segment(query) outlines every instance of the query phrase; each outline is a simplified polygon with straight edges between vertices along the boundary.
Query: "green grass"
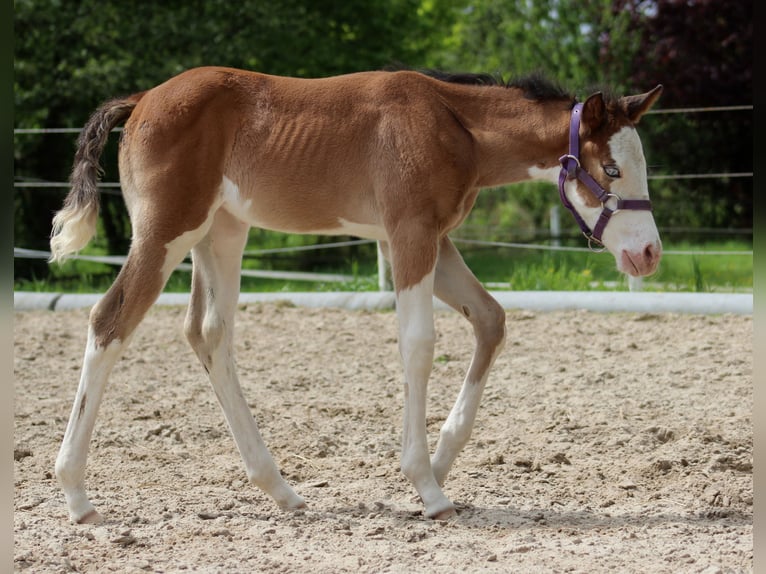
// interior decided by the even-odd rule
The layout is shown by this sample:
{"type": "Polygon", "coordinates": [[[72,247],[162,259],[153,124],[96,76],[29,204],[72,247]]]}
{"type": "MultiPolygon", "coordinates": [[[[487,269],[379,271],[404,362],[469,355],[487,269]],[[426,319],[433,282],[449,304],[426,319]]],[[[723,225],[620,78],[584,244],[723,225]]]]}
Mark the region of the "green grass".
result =
{"type": "MultiPolygon", "coordinates": [[[[718,292],[728,292],[753,291],[753,255],[678,255],[668,254],[662,260],[659,271],[653,276],[646,279],[647,284],[660,283],[665,291],[718,292]]],[[[688,243],[681,243],[664,247],[668,251],[752,251],[752,244],[740,241],[727,241],[713,244],[699,245],[688,243]]]]}
{"type": "MultiPolygon", "coordinates": [[[[487,248],[463,250],[465,261],[484,283],[504,283],[514,290],[628,290],[628,279],[617,271],[614,257],[607,253],[560,252],[487,248]]],[[[665,250],[671,252],[663,257],[658,271],[643,281],[643,291],[726,292],[751,291],[753,286],[753,255],[674,255],[672,251],[745,251],[753,249],[749,243],[731,241],[704,245],[695,245],[684,243],[665,245],[665,250]]]]}
{"type": "MultiPolygon", "coordinates": [[[[558,252],[492,247],[462,246],[458,243],[466,262],[481,281],[493,289],[540,290],[628,290],[628,280],[616,270],[614,259],[609,253],[571,252],[558,252]]],[[[722,292],[753,291],[753,255],[680,255],[666,254],[657,273],[643,280],[643,291],[722,292]]],[[[354,276],[351,282],[324,282],[289,281],[242,277],[242,292],[343,291],[377,291],[377,274],[374,245],[358,250],[348,262],[323,256],[281,257],[277,259],[247,259],[244,264],[246,268],[306,270],[325,273],[335,273],[354,276]]],[[[104,292],[113,281],[116,271],[114,266],[84,261],[70,261],[62,265],[53,265],[47,278],[15,282],[15,289],[24,291],[81,293],[86,292],[104,292]]],[[[752,244],[742,241],[728,241],[698,245],[686,243],[666,244],[665,251],[743,251],[752,249],[752,244]]],[[[173,272],[165,292],[187,292],[190,287],[190,272],[173,272]]]]}

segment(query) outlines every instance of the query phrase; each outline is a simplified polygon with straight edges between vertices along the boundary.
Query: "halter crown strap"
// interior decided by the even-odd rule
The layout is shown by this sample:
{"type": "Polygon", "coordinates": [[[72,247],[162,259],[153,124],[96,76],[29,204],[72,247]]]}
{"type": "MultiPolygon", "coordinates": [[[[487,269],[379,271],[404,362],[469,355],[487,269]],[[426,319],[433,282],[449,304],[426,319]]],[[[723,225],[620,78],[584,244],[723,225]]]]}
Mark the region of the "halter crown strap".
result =
{"type": "Polygon", "coordinates": [[[572,110],[570,122],[569,137],[569,153],[559,158],[562,168],[559,175],[559,192],[562,203],[572,214],[584,234],[588,239],[590,246],[592,241],[602,246],[601,237],[606,226],[613,214],[621,210],[652,210],[651,202],[647,200],[624,200],[615,194],[605,191],[580,163],[580,151],[579,130],[583,107],[583,103],[576,103],[572,110]],[[585,184],[602,205],[602,211],[592,231],[571,203],[565,193],[565,182],[572,179],[578,179],[585,184]],[[606,204],[611,198],[617,201],[614,209],[609,208],[606,204]]]}

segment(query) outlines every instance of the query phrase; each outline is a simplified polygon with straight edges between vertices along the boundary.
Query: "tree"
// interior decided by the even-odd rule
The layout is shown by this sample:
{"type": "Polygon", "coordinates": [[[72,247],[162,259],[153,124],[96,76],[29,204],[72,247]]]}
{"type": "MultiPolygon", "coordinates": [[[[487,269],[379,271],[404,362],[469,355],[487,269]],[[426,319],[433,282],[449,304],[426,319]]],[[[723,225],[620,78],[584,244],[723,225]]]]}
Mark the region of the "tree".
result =
{"type": "MultiPolygon", "coordinates": [[[[109,98],[147,89],[186,69],[202,65],[222,65],[293,76],[320,76],[379,68],[394,62],[422,63],[439,26],[449,17],[448,2],[408,0],[290,0],[275,2],[211,0],[200,1],[132,2],[16,0],[15,7],[15,127],[38,128],[81,127],[98,104],[109,98]]],[[[66,180],[71,167],[75,137],[50,134],[41,136],[17,135],[14,155],[16,179],[66,180]]],[[[46,250],[52,212],[60,207],[64,189],[59,193],[24,190],[15,194],[15,237],[18,245],[46,250]]],[[[121,197],[105,195],[102,205],[104,232],[110,253],[124,253],[128,246],[128,225],[121,197]]],[[[16,259],[16,277],[46,276],[48,266],[41,262],[16,259]]],[[[115,139],[104,155],[105,179],[115,182],[117,178],[115,139]]]]}
{"type": "MultiPolygon", "coordinates": [[[[541,71],[567,86],[582,98],[602,84],[618,93],[645,92],[661,82],[665,87],[660,107],[675,107],[752,104],[752,2],[722,2],[711,0],[584,0],[475,0],[465,3],[445,45],[441,63],[447,67],[478,71],[500,72],[506,76],[541,71]]],[[[699,115],[647,116],[639,126],[652,173],[752,172],[752,114],[745,111],[699,115]]],[[[723,180],[651,181],[657,222],[663,227],[729,227],[748,228],[752,226],[752,177],[723,180]]],[[[522,184],[511,195],[521,211],[533,213],[536,226],[544,226],[549,201],[541,200],[537,188],[522,184]]]]}
{"type": "Polygon", "coordinates": [[[623,34],[630,22],[629,15],[613,10],[611,1],[597,0],[537,0],[533,2],[518,0],[476,0],[466,4],[462,10],[462,17],[456,20],[441,63],[445,67],[498,73],[506,77],[542,72],[565,85],[583,89],[590,85],[604,84],[618,89],[624,87],[631,55],[638,47],[637,37],[623,34]],[[602,49],[605,44],[611,45],[609,50],[602,49]]]}
{"type": "MultiPolygon", "coordinates": [[[[631,16],[630,30],[641,38],[640,49],[636,54],[630,78],[633,85],[663,84],[665,88],[662,98],[663,107],[694,107],[733,106],[753,103],[752,63],[752,36],[753,6],[751,2],[719,2],[711,0],[678,1],[660,0],[652,3],[628,0],[619,8],[631,16]]],[[[657,121],[651,116],[645,121],[654,156],[659,160],[659,170],[668,173],[732,173],[753,171],[752,111],[733,111],[680,115],[657,121]]],[[[752,228],[753,178],[731,178],[668,182],[658,187],[660,201],[674,207],[663,214],[666,225],[743,228],[752,228]]]]}
{"type": "MultiPolygon", "coordinates": [[[[633,55],[640,48],[638,35],[626,33],[632,21],[629,14],[613,9],[611,0],[473,0],[464,4],[447,40],[439,65],[447,68],[496,73],[506,79],[534,72],[541,72],[570,90],[581,99],[606,86],[617,92],[624,92],[629,82],[629,73],[633,55]]],[[[498,218],[490,212],[501,209],[507,218],[514,211],[513,222],[526,238],[538,230],[547,228],[550,207],[558,202],[556,192],[545,193],[546,184],[534,183],[514,184],[511,193],[486,194],[480,198],[472,218],[490,222],[498,218]],[[503,203],[513,203],[514,209],[501,208],[503,203]]],[[[580,236],[575,221],[570,222],[572,235],[580,236]]]]}

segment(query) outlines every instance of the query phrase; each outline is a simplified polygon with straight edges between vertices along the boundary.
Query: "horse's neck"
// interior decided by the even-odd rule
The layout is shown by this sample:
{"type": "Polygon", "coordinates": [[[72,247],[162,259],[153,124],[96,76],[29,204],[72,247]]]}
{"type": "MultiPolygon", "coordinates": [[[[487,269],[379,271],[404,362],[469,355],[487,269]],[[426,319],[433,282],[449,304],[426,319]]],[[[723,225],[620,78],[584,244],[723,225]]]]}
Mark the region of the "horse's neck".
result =
{"type": "Polygon", "coordinates": [[[470,131],[476,144],[476,158],[479,187],[491,187],[531,179],[530,169],[549,170],[558,166],[558,159],[567,149],[570,103],[562,100],[542,102],[526,99],[520,90],[514,88],[494,87],[474,87],[470,90],[455,90],[444,99],[466,129],[470,131]]]}

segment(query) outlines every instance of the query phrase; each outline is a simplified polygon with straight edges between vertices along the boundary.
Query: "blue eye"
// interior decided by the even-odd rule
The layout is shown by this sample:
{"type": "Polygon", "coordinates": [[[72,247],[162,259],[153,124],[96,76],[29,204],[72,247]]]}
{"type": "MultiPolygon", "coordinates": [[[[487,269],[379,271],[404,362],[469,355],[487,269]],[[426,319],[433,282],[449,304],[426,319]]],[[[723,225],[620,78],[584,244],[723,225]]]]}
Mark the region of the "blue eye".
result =
{"type": "Polygon", "coordinates": [[[618,167],[613,165],[605,165],[607,166],[603,166],[604,172],[611,178],[618,178],[621,176],[620,171],[618,167]]]}

